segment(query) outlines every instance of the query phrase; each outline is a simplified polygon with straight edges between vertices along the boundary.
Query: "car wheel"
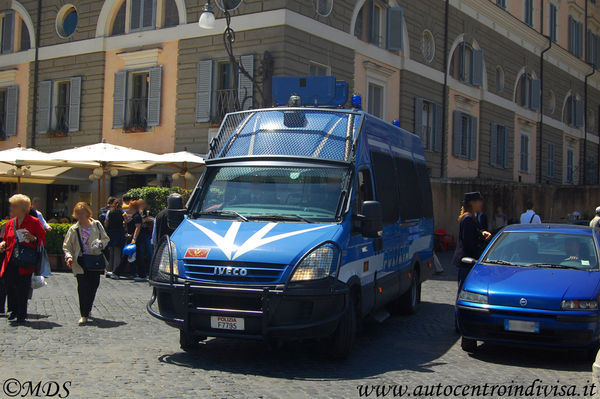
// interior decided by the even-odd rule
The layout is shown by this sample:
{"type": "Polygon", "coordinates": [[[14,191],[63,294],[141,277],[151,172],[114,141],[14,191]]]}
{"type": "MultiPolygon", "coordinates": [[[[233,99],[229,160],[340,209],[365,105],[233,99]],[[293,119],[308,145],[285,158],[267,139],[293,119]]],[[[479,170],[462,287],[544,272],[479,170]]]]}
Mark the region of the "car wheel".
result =
{"type": "Polygon", "coordinates": [[[395,308],[402,314],[409,315],[415,314],[417,311],[420,298],[421,285],[418,273],[416,270],[413,270],[410,288],[407,292],[402,295],[396,300],[396,304],[395,308]]]}
{"type": "Polygon", "coordinates": [[[350,303],[345,313],[340,320],[337,328],[331,338],[331,343],[329,347],[330,355],[337,359],[345,359],[351,353],[355,340],[357,329],[357,321],[356,304],[354,298],[350,297],[349,299],[350,303]]]}
{"type": "Polygon", "coordinates": [[[461,346],[462,350],[468,353],[475,353],[477,350],[477,341],[473,339],[462,337],[461,340],[461,346]]]}
{"type": "Polygon", "coordinates": [[[205,337],[198,336],[187,333],[183,330],[180,330],[180,345],[181,349],[187,352],[197,350],[200,346],[200,342],[207,338],[205,337]]]}

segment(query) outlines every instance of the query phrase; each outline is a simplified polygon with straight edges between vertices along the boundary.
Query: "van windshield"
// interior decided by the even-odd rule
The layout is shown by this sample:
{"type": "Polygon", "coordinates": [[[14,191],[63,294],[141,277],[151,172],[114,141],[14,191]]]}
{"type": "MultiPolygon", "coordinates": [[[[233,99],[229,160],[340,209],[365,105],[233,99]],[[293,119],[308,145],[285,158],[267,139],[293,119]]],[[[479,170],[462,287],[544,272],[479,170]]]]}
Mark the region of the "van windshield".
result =
{"type": "Polygon", "coordinates": [[[339,167],[246,167],[226,166],[217,168],[209,168],[200,196],[191,208],[193,218],[217,216],[246,220],[253,219],[313,222],[321,222],[334,221],[340,198],[349,168],[339,167]]]}

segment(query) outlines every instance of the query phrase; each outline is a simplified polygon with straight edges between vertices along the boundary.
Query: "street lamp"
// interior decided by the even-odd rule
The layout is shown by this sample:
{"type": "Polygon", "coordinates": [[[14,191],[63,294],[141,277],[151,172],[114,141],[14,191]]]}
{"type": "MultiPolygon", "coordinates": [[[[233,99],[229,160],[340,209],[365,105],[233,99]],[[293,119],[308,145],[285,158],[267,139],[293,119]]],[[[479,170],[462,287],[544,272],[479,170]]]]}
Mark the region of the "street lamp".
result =
{"type": "MultiPolygon", "coordinates": [[[[235,32],[231,26],[231,16],[230,11],[234,10],[241,2],[233,2],[223,1],[220,7],[223,10],[226,23],[226,28],[223,34],[223,40],[224,46],[231,64],[235,66],[239,72],[252,82],[261,97],[261,104],[265,104],[265,94],[263,84],[271,77],[273,70],[273,60],[270,53],[266,51],[257,71],[257,75],[262,75],[262,79],[257,79],[255,75],[249,73],[243,65],[236,58],[234,54],[233,47],[235,40],[235,32]]],[[[198,23],[199,27],[203,29],[211,30],[215,28],[215,17],[213,8],[210,0],[207,1],[202,10],[198,23]]],[[[254,99],[254,93],[244,93],[243,101],[241,100],[239,106],[243,109],[246,101],[254,99]]]]}

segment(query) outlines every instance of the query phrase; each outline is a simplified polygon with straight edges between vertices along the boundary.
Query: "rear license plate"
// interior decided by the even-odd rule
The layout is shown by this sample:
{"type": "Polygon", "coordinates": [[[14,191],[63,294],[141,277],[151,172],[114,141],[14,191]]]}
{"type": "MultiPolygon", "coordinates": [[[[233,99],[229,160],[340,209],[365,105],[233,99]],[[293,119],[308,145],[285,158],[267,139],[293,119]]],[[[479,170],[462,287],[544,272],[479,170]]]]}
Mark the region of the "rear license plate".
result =
{"type": "Polygon", "coordinates": [[[245,330],[244,319],[245,318],[223,316],[211,316],[211,328],[215,329],[234,330],[245,330]]]}
{"type": "Polygon", "coordinates": [[[520,332],[535,333],[539,333],[539,323],[537,322],[517,320],[505,320],[504,323],[505,330],[510,331],[520,332]]]}

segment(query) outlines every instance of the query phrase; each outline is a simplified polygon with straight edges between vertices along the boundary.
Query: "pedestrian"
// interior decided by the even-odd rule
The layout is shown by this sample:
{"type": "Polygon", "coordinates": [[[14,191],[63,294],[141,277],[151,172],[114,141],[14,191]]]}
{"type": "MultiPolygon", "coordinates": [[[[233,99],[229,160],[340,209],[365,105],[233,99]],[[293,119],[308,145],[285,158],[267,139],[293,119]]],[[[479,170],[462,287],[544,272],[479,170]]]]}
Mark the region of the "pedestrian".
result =
{"type": "Polygon", "coordinates": [[[32,216],[34,216],[38,218],[46,231],[52,231],[52,227],[48,224],[40,210],[41,205],[41,201],[40,198],[36,197],[34,199],[33,197],[31,208],[33,212],[32,211],[32,216]]]}
{"type": "Polygon", "coordinates": [[[114,274],[118,269],[122,261],[122,250],[125,245],[125,221],[119,200],[115,198],[115,199],[111,204],[111,208],[107,213],[104,224],[107,233],[110,239],[108,247],[108,261],[106,277],[108,278],[119,279],[118,275],[114,274]]]}
{"type": "MultiPolygon", "coordinates": [[[[168,222],[168,209],[162,209],[156,216],[154,223],[152,234],[152,245],[156,248],[159,244],[163,237],[166,235],[170,237],[174,232],[177,226],[170,226],[168,222]]],[[[181,198],[181,194],[173,193],[169,195],[167,202],[168,203],[172,202],[175,198],[181,198]]]]}
{"type": "Polygon", "coordinates": [[[534,205],[532,201],[528,200],[526,203],[526,206],[527,210],[523,213],[521,214],[520,221],[521,224],[541,224],[542,222],[540,216],[536,214],[535,210],[534,209],[534,205]]]}
{"type": "Polygon", "coordinates": [[[104,225],[105,220],[108,213],[112,208],[113,203],[118,200],[117,199],[116,197],[110,196],[107,201],[107,205],[103,207],[99,210],[98,217],[98,221],[102,224],[104,225]]]}
{"type": "Polygon", "coordinates": [[[72,217],[78,221],[68,229],[63,244],[63,249],[67,266],[71,269],[77,280],[77,287],[80,310],[80,318],[77,324],[82,325],[87,323],[100,281],[100,277],[104,272],[106,261],[102,252],[109,242],[109,238],[100,222],[92,218],[92,210],[86,202],[78,202],[74,208],[72,217]]]}
{"type": "Polygon", "coordinates": [[[21,194],[16,194],[9,198],[10,212],[14,217],[7,221],[0,245],[0,251],[5,253],[0,272],[0,277],[4,279],[7,293],[8,306],[11,311],[8,319],[16,324],[20,324],[26,321],[28,298],[31,287],[32,275],[39,266],[39,255],[38,246],[44,245],[46,232],[39,219],[28,215],[32,205],[30,198],[21,194]]]}
{"type": "Polygon", "coordinates": [[[489,228],[488,222],[488,218],[485,212],[481,211],[476,214],[476,218],[482,230],[483,230],[487,231],[489,228]]]}
{"type": "Polygon", "coordinates": [[[130,203],[132,200],[132,199],[131,195],[127,194],[124,194],[122,197],[122,202],[121,206],[124,211],[126,211],[129,207],[130,203]]]}
{"type": "Polygon", "coordinates": [[[138,270],[140,277],[144,278],[148,272],[153,251],[151,240],[154,226],[154,219],[150,214],[147,208],[147,202],[143,199],[139,199],[139,210],[142,217],[142,223],[139,235],[136,241],[136,251],[137,249],[136,257],[139,261],[137,264],[141,266],[141,270],[138,270]]]}
{"type": "MultiPolygon", "coordinates": [[[[0,315],[4,316],[6,313],[6,287],[4,283],[4,278],[0,277],[0,315]]],[[[0,241],[4,235],[5,227],[6,229],[6,224],[4,224],[0,229],[0,241]]],[[[3,253],[0,253],[0,264],[1,266],[3,262],[5,257],[5,252],[1,252],[3,253]]]]}
{"type": "Polygon", "coordinates": [[[498,232],[508,224],[508,220],[507,215],[503,212],[503,208],[499,205],[496,209],[496,211],[492,220],[493,234],[495,234],[498,232]]]}
{"type": "Polygon", "coordinates": [[[595,217],[590,221],[589,226],[595,228],[600,228],[600,206],[598,206],[595,210],[595,217]]]}
{"type": "Polygon", "coordinates": [[[135,282],[145,281],[141,274],[143,265],[143,260],[139,258],[140,252],[144,249],[139,249],[137,242],[141,232],[141,228],[143,220],[140,211],[140,205],[139,201],[135,200],[129,203],[128,209],[123,213],[126,220],[126,224],[127,238],[126,243],[136,245],[136,253],[135,260],[130,263],[131,271],[135,282]]]}
{"type": "Polygon", "coordinates": [[[462,259],[466,257],[477,259],[480,257],[485,247],[486,241],[491,237],[491,233],[482,229],[474,216],[476,213],[481,212],[483,205],[483,198],[479,192],[465,193],[459,217],[459,231],[458,240],[452,263],[458,268],[458,292],[462,289],[463,284],[471,269],[472,265],[464,263],[462,259]]]}

